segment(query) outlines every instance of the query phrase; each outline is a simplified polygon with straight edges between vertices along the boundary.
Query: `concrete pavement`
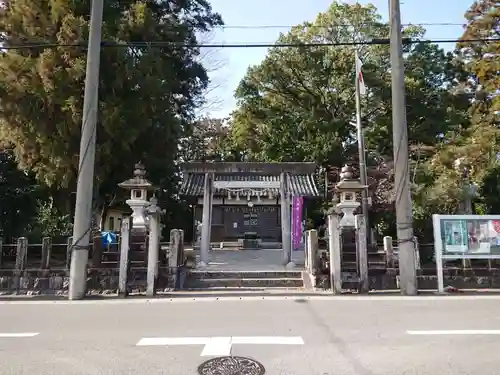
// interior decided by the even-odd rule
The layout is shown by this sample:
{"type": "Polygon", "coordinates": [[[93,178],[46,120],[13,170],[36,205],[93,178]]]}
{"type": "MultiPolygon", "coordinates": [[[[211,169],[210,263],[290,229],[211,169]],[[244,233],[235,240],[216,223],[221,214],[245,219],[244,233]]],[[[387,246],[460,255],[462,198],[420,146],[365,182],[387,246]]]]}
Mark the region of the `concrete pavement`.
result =
{"type": "Polygon", "coordinates": [[[498,374],[497,349],[500,343],[500,297],[440,297],[405,298],[401,297],[381,297],[240,299],[158,300],[151,303],[138,300],[74,302],[0,302],[0,366],[3,375],[44,374],[121,374],[196,374],[198,365],[211,357],[207,345],[216,355],[230,347],[231,354],[254,358],[265,366],[267,374],[333,375],[452,374],[498,374]],[[136,345],[148,338],[159,344],[162,340],[170,345],[136,345]]]}

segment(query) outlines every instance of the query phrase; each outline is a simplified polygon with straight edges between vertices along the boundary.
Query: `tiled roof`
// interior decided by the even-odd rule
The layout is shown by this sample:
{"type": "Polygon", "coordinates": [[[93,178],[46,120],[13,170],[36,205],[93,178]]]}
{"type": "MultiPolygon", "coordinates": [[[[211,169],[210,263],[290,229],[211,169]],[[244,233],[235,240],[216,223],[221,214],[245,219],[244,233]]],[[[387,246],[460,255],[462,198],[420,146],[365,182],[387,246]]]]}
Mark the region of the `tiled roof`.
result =
{"type": "MultiPolygon", "coordinates": [[[[289,180],[290,188],[293,196],[315,197],[320,196],[313,176],[308,174],[293,175],[289,174],[289,180]]],[[[203,192],[205,175],[202,173],[187,173],[184,177],[179,194],[186,196],[203,196],[203,192]]],[[[267,175],[236,174],[224,175],[215,174],[215,181],[258,181],[279,182],[280,178],[279,176],[267,175]]],[[[227,192],[223,189],[218,189],[216,188],[214,192],[214,196],[226,196],[227,192]]],[[[273,188],[271,189],[266,189],[272,191],[274,196],[279,197],[279,188],[273,188]]]]}

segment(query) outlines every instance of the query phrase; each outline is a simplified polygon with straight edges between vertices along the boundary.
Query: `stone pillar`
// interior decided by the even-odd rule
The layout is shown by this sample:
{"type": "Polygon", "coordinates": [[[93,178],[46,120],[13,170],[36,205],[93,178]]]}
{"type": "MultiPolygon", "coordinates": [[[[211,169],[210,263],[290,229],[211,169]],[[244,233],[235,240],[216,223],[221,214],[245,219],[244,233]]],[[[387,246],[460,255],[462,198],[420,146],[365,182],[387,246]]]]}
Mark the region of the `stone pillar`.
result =
{"type": "Polygon", "coordinates": [[[160,240],[160,217],[161,211],[157,204],[157,200],[154,196],[151,200],[151,203],[147,210],[149,217],[149,233],[148,256],[147,279],[147,284],[146,297],[154,297],[156,293],[156,283],[158,275],[159,246],[160,240]]]}
{"type": "Polygon", "coordinates": [[[200,247],[200,262],[198,263],[198,267],[206,267],[209,262],[209,255],[211,236],[211,221],[212,211],[211,202],[212,204],[213,174],[211,173],[205,173],[204,190],[203,204],[202,221],[202,231],[200,247]]]}
{"type": "Polygon", "coordinates": [[[198,253],[200,252],[202,239],[202,224],[201,222],[197,222],[196,225],[196,241],[198,253]]]}
{"type": "Polygon", "coordinates": [[[305,242],[304,246],[305,256],[304,265],[307,272],[310,272],[311,267],[310,266],[310,258],[311,246],[310,241],[309,239],[310,235],[309,231],[306,231],[305,234],[305,242]]]}
{"type": "Polygon", "coordinates": [[[368,293],[370,288],[368,273],[368,262],[367,241],[367,237],[365,221],[366,220],[365,215],[361,214],[357,214],[355,222],[356,228],[356,243],[358,263],[360,277],[359,282],[359,293],[368,293]]]}
{"type": "Polygon", "coordinates": [[[42,250],[41,269],[46,269],[50,267],[50,260],[51,252],[52,242],[50,237],[44,237],[42,240],[42,250]]]}
{"type": "Polygon", "coordinates": [[[318,239],[318,234],[316,230],[308,230],[306,233],[306,245],[305,243],[306,251],[306,260],[305,258],[306,265],[306,269],[310,274],[314,273],[317,266],[318,239]]]}
{"type": "Polygon", "coordinates": [[[394,256],[393,241],[391,236],[385,236],[383,239],[383,245],[386,258],[386,264],[388,268],[394,268],[394,256]]]}
{"type": "Polygon", "coordinates": [[[282,236],[283,264],[286,266],[293,266],[291,259],[291,215],[290,199],[289,194],[288,177],[286,173],[282,172],[280,176],[280,200],[281,222],[282,236]]]}
{"type": "Polygon", "coordinates": [[[178,265],[179,246],[180,244],[180,236],[179,229],[171,229],[170,233],[169,254],[168,263],[169,268],[176,268],[178,265]]]}
{"type": "Polygon", "coordinates": [[[20,291],[22,282],[22,273],[25,267],[27,252],[28,242],[26,237],[20,237],[17,241],[16,257],[14,275],[14,287],[17,294],[20,291]]]}
{"type": "Polygon", "coordinates": [[[124,297],[128,296],[128,286],[129,258],[131,240],[132,226],[133,225],[131,217],[121,219],[122,220],[120,238],[120,254],[119,277],[119,296],[124,297]]]}
{"type": "Polygon", "coordinates": [[[173,278],[173,287],[176,289],[180,288],[179,281],[180,272],[180,268],[184,262],[184,234],[183,230],[177,229],[172,229],[170,232],[170,247],[168,263],[169,263],[169,268],[172,272],[173,278]]]}
{"type": "MultiPolygon", "coordinates": [[[[415,255],[415,268],[416,270],[420,270],[421,266],[420,257],[419,242],[417,237],[415,235],[413,238],[414,243],[415,255]]],[[[489,265],[491,261],[492,260],[489,260],[489,265]]]]}
{"type": "Polygon", "coordinates": [[[328,223],[329,257],[330,263],[329,267],[330,271],[330,279],[332,291],[334,295],[340,295],[342,292],[341,258],[341,230],[339,224],[339,215],[335,212],[330,212],[328,215],[328,223]]]}
{"type": "MultiPolygon", "coordinates": [[[[208,214],[209,220],[208,231],[209,235],[208,248],[210,254],[211,248],[211,234],[213,218],[213,187],[214,175],[212,172],[210,181],[211,181],[210,187],[209,202],[209,216],[208,214]]],[[[207,260],[207,264],[209,263],[207,260]]]]}

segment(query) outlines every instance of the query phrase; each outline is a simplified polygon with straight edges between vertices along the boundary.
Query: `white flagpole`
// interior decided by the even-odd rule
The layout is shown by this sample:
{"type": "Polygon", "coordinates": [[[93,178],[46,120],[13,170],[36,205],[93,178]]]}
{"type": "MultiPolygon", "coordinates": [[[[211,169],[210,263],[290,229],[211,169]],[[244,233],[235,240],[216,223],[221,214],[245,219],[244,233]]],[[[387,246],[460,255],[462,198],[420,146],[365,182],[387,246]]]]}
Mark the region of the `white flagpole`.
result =
{"type": "MultiPolygon", "coordinates": [[[[367,180],[366,157],[364,141],[364,135],[361,118],[361,88],[360,75],[361,73],[359,63],[358,65],[359,58],[357,49],[356,48],[355,53],[356,81],[355,79],[356,95],[356,121],[357,135],[359,159],[360,177],[360,181],[362,185],[367,185],[367,180]]],[[[367,235],[371,240],[371,233],[368,218],[368,186],[362,192],[362,212],[365,216],[365,222],[367,235]]]]}

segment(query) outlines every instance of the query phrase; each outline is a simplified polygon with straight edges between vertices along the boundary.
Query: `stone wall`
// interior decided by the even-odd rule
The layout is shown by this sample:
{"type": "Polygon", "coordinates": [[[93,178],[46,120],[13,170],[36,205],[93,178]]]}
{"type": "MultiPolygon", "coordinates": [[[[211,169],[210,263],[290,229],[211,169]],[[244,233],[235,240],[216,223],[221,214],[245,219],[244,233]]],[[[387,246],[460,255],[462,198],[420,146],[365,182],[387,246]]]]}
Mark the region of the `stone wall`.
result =
{"type": "MultiPolygon", "coordinates": [[[[13,269],[0,269],[0,295],[58,295],[63,296],[67,294],[69,283],[69,270],[65,269],[26,269],[21,272],[17,272],[13,269]]],[[[119,272],[119,268],[89,268],[87,280],[87,295],[103,295],[116,293],[118,289],[119,272]]],[[[128,283],[129,289],[131,294],[141,293],[145,292],[147,284],[146,280],[147,268],[143,267],[130,269],[128,276],[128,283]]],[[[175,270],[168,267],[160,267],[156,290],[159,293],[170,291],[175,287],[174,282],[173,274],[175,270]]]]}
{"type": "MultiPolygon", "coordinates": [[[[457,289],[462,290],[500,289],[500,268],[485,268],[471,269],[449,268],[444,270],[444,287],[450,286],[457,289]]],[[[387,269],[386,273],[370,275],[370,290],[396,290],[400,288],[398,283],[399,273],[398,269],[387,269]]],[[[437,290],[437,276],[435,271],[429,270],[422,270],[417,277],[418,285],[418,290],[437,290]]],[[[330,284],[329,275],[316,275],[316,288],[320,289],[330,289],[330,284]]],[[[355,283],[347,282],[343,282],[345,289],[356,289],[355,283]]]]}

